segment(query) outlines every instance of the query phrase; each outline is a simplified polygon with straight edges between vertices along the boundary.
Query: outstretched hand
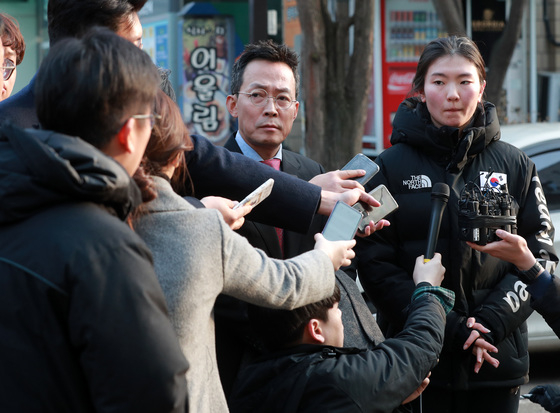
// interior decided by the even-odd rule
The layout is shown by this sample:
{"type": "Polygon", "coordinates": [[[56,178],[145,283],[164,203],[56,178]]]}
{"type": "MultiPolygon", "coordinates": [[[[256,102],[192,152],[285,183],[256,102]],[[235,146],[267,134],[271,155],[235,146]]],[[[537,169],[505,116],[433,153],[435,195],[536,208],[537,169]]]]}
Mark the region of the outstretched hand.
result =
{"type": "Polygon", "coordinates": [[[337,193],[345,192],[345,191],[356,188],[362,190],[364,190],[363,186],[351,178],[357,178],[365,175],[366,171],[361,169],[355,170],[337,170],[318,175],[312,178],[309,182],[319,186],[324,190],[337,193]]]}
{"type": "Polygon", "coordinates": [[[528,248],[526,240],[522,237],[518,235],[510,233],[504,230],[498,229],[495,234],[502,240],[492,242],[482,246],[471,242],[467,242],[468,245],[474,249],[488,254],[495,257],[514,264],[518,268],[523,271],[527,270],[532,267],[536,259],[528,248]]]}
{"type": "Polygon", "coordinates": [[[351,206],[355,204],[359,201],[362,201],[374,207],[380,206],[380,203],[374,198],[363,190],[356,188],[342,192],[335,192],[324,190],[321,191],[321,199],[318,212],[319,214],[328,216],[332,211],[337,201],[341,201],[351,206]]]}
{"type": "Polygon", "coordinates": [[[239,229],[244,224],[244,216],[251,212],[252,206],[248,205],[235,209],[232,208],[239,202],[230,200],[229,199],[215,196],[209,196],[201,199],[201,201],[205,206],[204,207],[218,210],[222,215],[227,225],[233,230],[239,229]]]}
{"type": "Polygon", "coordinates": [[[358,231],[356,235],[356,236],[361,237],[366,237],[383,228],[386,226],[390,226],[390,222],[388,220],[382,219],[376,222],[372,221],[365,227],[363,232],[358,231]]]}
{"type": "Polygon", "coordinates": [[[413,273],[413,279],[416,285],[422,282],[429,282],[433,286],[440,286],[446,270],[441,263],[441,253],[435,253],[433,258],[425,263],[424,260],[424,255],[417,257],[413,273]]]}
{"type": "Polygon", "coordinates": [[[351,264],[351,259],[355,257],[355,252],[351,249],[356,245],[356,240],[342,241],[327,241],[321,233],[317,233],[314,237],[316,242],[314,248],[324,251],[330,258],[336,272],[341,266],[347,266],[351,264]]]}

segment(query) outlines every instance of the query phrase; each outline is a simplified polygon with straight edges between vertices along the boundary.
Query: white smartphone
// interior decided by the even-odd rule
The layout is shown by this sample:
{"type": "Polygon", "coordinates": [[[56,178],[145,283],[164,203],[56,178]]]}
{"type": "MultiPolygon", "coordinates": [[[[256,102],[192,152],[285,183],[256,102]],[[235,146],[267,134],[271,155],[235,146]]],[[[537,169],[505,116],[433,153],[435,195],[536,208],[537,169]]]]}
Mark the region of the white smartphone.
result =
{"type": "Polygon", "coordinates": [[[335,205],[322,232],[323,236],[329,241],[350,240],[354,238],[359,223],[362,218],[362,214],[352,207],[340,201],[338,201],[335,205]]]}
{"type": "Polygon", "coordinates": [[[246,205],[255,206],[260,203],[269,196],[272,190],[274,183],[274,179],[270,178],[264,183],[252,192],[240,202],[232,208],[235,209],[246,205]]]}
{"type": "Polygon", "coordinates": [[[362,202],[357,203],[352,207],[362,214],[362,218],[358,226],[358,231],[363,232],[368,224],[372,221],[376,222],[384,218],[392,212],[399,208],[397,203],[385,185],[381,184],[368,193],[382,204],[378,207],[373,207],[362,202]]]}
{"type": "Polygon", "coordinates": [[[341,170],[347,170],[364,169],[366,172],[365,176],[354,178],[351,179],[355,180],[363,186],[379,171],[379,166],[367,156],[361,153],[357,153],[343,168],[342,166],[341,170]]]}

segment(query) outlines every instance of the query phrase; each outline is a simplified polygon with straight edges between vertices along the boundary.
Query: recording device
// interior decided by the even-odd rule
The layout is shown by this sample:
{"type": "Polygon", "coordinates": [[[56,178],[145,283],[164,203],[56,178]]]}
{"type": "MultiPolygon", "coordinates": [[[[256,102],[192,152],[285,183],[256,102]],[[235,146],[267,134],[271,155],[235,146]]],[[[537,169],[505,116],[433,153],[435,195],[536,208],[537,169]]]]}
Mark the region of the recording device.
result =
{"type": "Polygon", "coordinates": [[[362,169],[366,171],[365,175],[361,177],[351,178],[359,183],[363,186],[379,171],[379,166],[368,157],[361,153],[357,153],[341,170],[349,170],[362,169]]]}
{"type": "Polygon", "coordinates": [[[362,215],[357,210],[346,204],[340,201],[338,201],[335,205],[322,232],[323,236],[329,241],[350,240],[355,236],[358,224],[362,218],[362,215]]]}
{"type": "Polygon", "coordinates": [[[424,255],[424,263],[432,259],[435,252],[435,248],[439,234],[442,216],[444,210],[447,205],[450,193],[450,190],[448,185],[444,183],[437,183],[433,186],[431,195],[432,205],[428,238],[428,242],[425,254],[424,255]]]}
{"type": "Polygon", "coordinates": [[[373,197],[381,204],[379,207],[374,207],[361,201],[353,205],[352,207],[361,213],[362,217],[358,226],[358,230],[363,233],[368,225],[371,221],[377,222],[399,208],[397,203],[388,190],[385,185],[381,184],[368,193],[373,197]]]}
{"type": "Polygon", "coordinates": [[[496,234],[496,229],[502,229],[514,234],[517,234],[517,222],[516,217],[519,207],[517,201],[508,193],[507,184],[491,183],[490,177],[493,173],[488,173],[486,181],[482,188],[474,182],[468,182],[461,192],[459,203],[459,214],[458,218],[459,228],[459,239],[472,242],[480,245],[484,245],[500,239],[496,234]]]}
{"type": "Polygon", "coordinates": [[[270,178],[264,183],[248,195],[243,200],[233,207],[234,210],[238,208],[246,205],[255,206],[257,205],[269,196],[272,190],[274,183],[274,179],[270,178]]]}

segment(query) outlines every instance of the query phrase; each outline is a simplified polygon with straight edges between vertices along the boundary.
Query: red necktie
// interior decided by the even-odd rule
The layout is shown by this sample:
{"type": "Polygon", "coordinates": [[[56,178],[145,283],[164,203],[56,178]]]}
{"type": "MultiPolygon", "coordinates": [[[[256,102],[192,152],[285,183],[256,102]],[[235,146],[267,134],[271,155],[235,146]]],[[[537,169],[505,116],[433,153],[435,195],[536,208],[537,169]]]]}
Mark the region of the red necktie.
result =
{"type": "MultiPolygon", "coordinates": [[[[273,168],[278,171],[280,171],[280,166],[281,160],[276,158],[271,158],[273,159],[269,159],[261,161],[263,163],[273,168]]],[[[283,243],[283,229],[275,227],[276,232],[278,237],[279,243],[281,249],[282,255],[283,258],[284,256],[283,243]]]]}

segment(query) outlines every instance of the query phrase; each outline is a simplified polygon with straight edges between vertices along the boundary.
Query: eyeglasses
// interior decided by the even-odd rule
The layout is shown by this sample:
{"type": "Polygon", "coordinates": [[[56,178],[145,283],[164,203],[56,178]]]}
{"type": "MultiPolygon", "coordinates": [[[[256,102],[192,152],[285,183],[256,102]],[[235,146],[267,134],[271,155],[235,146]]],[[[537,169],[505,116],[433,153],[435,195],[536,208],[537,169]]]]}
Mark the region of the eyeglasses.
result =
{"type": "Polygon", "coordinates": [[[269,99],[273,99],[277,108],[282,110],[286,110],[290,108],[294,102],[297,102],[297,100],[292,100],[290,95],[286,93],[281,93],[275,97],[270,96],[265,90],[261,89],[256,89],[250,92],[237,92],[237,94],[241,94],[246,95],[251,99],[252,104],[258,107],[263,107],[267,105],[269,99]]]}
{"type": "Polygon", "coordinates": [[[2,65],[3,76],[3,80],[5,81],[9,80],[16,67],[15,63],[12,60],[8,59],[4,59],[3,66],[2,65]]]}
{"type": "Polygon", "coordinates": [[[159,120],[163,117],[162,116],[158,114],[153,113],[151,114],[143,114],[135,115],[131,116],[131,118],[140,119],[150,119],[150,127],[153,129],[156,119],[159,120]]]}

